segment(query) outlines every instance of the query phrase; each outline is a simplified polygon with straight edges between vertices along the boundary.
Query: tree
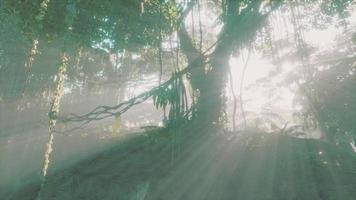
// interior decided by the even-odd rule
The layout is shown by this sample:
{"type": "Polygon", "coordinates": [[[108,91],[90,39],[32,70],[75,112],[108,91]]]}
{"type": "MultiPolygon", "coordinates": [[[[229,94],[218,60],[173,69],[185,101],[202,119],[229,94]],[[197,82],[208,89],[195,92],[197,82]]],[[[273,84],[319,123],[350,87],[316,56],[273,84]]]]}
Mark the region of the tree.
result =
{"type": "Polygon", "coordinates": [[[255,39],[256,34],[264,27],[270,14],[283,6],[293,8],[302,5],[318,5],[323,13],[319,16],[338,15],[342,17],[347,16],[347,8],[352,4],[352,0],[314,1],[289,1],[277,0],[273,1],[257,0],[210,0],[206,2],[220,14],[219,19],[222,26],[221,30],[217,35],[217,40],[210,48],[206,47],[202,49],[200,44],[198,45],[193,36],[188,33],[185,26],[185,19],[193,7],[199,6],[200,1],[194,0],[179,2],[173,1],[151,0],[142,1],[138,0],[133,1],[123,0],[113,2],[108,0],[102,1],[49,1],[46,14],[42,14],[40,1],[24,1],[5,1],[5,9],[19,18],[19,24],[24,34],[31,39],[36,35],[47,42],[55,43],[56,39],[63,37],[68,30],[70,37],[67,48],[72,47],[76,53],[79,48],[90,49],[95,49],[102,52],[114,52],[126,50],[135,51],[145,48],[160,48],[165,37],[177,31],[179,38],[181,52],[187,57],[189,68],[179,75],[187,74],[194,93],[194,103],[188,111],[193,112],[192,116],[203,124],[220,123],[224,117],[224,90],[228,74],[229,60],[231,56],[242,48],[251,44],[255,39]],[[69,12],[73,17],[73,23],[69,26],[65,24],[64,14],[69,12]]]}

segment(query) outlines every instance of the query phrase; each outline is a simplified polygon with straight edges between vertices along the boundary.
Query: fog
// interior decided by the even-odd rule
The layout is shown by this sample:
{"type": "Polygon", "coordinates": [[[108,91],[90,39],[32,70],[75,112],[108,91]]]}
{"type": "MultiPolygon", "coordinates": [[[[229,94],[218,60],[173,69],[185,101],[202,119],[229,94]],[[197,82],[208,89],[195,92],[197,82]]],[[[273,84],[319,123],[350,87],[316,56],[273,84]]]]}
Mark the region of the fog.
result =
{"type": "Polygon", "coordinates": [[[143,200],[170,199],[242,199],[246,200],[325,199],[353,199],[356,195],[354,174],[355,170],[356,112],[356,12],[355,2],[350,0],[340,1],[217,1],[213,0],[173,1],[146,0],[142,1],[111,0],[93,1],[68,0],[19,1],[5,0],[0,5],[0,198],[15,200],[108,199],[143,200]]]}
{"type": "MultiPolygon", "coordinates": [[[[27,184],[35,183],[39,181],[43,160],[43,156],[48,138],[48,102],[44,99],[25,99],[21,98],[9,100],[1,103],[0,118],[1,135],[0,144],[0,183],[1,193],[12,192],[17,190],[27,184]]],[[[49,174],[57,172],[96,155],[111,147],[131,134],[135,134],[144,130],[139,127],[150,126],[158,126],[162,120],[162,112],[157,110],[149,101],[136,106],[131,109],[121,117],[120,121],[121,127],[117,133],[113,133],[112,128],[114,119],[109,119],[93,123],[85,126],[82,129],[60,133],[61,127],[55,135],[54,149],[51,160],[49,174]]],[[[77,91],[66,94],[62,100],[61,113],[85,113],[97,106],[102,105],[114,105],[115,99],[107,96],[99,95],[95,95],[96,91],[94,89],[91,93],[81,94],[77,91]],[[71,100],[74,98],[81,99],[80,102],[71,100]]],[[[106,91],[114,91],[119,88],[106,88],[106,91]]],[[[63,131],[71,128],[62,126],[63,131]]]]}

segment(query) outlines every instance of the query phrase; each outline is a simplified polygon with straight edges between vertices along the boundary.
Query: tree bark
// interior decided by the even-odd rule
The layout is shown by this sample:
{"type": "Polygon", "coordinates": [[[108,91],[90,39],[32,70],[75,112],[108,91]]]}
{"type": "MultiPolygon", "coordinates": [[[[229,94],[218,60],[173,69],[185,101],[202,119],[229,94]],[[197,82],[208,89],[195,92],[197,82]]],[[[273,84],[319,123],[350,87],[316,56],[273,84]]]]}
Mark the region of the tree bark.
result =
{"type": "Polygon", "coordinates": [[[187,32],[183,23],[179,31],[180,44],[182,52],[186,55],[189,63],[195,62],[196,66],[193,71],[191,71],[189,80],[194,90],[198,92],[196,106],[196,115],[201,122],[208,123],[217,123],[224,122],[225,94],[225,88],[229,70],[229,60],[234,51],[244,43],[248,43],[252,39],[266,17],[258,12],[262,1],[259,0],[250,2],[248,6],[240,10],[240,1],[232,0],[227,0],[223,5],[223,16],[224,24],[218,38],[217,44],[214,51],[209,57],[208,67],[206,66],[204,58],[202,58],[201,53],[195,45],[187,32]]]}

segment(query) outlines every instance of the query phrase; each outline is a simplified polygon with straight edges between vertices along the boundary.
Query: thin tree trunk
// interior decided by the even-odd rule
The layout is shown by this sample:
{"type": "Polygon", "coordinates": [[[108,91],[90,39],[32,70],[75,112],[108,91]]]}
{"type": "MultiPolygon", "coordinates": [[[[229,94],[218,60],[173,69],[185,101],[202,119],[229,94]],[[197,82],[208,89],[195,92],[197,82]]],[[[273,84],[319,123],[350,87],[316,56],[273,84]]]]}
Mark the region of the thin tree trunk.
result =
{"type": "Polygon", "coordinates": [[[26,61],[25,64],[26,77],[25,82],[23,88],[22,94],[24,97],[26,89],[26,88],[29,83],[30,83],[31,75],[32,66],[36,55],[37,55],[39,51],[38,50],[38,46],[39,42],[38,39],[34,39],[32,42],[31,48],[26,61]]]}
{"type": "Polygon", "coordinates": [[[51,101],[51,105],[49,113],[49,126],[48,130],[49,134],[48,141],[46,145],[46,150],[44,155],[44,159],[42,169],[42,180],[41,184],[40,189],[37,196],[37,200],[41,200],[41,193],[45,183],[49,166],[51,154],[53,151],[53,147],[55,128],[60,107],[60,101],[63,94],[64,86],[64,81],[66,69],[68,65],[68,57],[66,53],[62,53],[61,58],[61,64],[58,70],[57,77],[57,81],[55,86],[54,93],[53,97],[51,101]]]}

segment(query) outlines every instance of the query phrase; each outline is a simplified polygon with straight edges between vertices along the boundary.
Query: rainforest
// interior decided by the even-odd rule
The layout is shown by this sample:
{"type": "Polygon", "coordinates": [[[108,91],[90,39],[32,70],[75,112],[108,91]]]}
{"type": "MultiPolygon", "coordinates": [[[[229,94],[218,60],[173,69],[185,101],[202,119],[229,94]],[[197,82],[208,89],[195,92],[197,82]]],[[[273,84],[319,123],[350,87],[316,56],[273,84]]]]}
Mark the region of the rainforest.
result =
{"type": "Polygon", "coordinates": [[[237,200],[356,200],[356,2],[352,0],[0,0],[0,200],[13,200],[237,200]]]}

